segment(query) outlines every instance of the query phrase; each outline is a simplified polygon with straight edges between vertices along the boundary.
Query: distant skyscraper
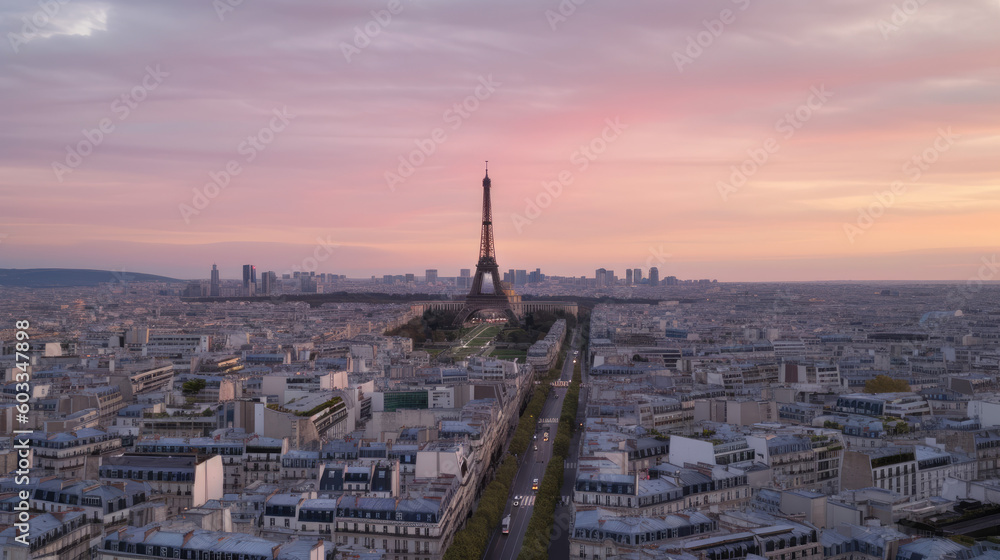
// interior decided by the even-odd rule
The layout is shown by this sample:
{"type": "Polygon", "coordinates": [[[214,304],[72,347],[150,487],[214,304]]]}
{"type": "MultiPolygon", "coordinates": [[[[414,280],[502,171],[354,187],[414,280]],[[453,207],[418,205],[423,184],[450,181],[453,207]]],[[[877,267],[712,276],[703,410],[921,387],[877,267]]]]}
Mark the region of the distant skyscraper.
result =
{"type": "Polygon", "coordinates": [[[433,283],[437,283],[438,279],[438,269],[427,269],[425,273],[425,281],[429,284],[433,283]]]}
{"type": "Polygon", "coordinates": [[[217,268],[217,265],[213,264],[211,272],[210,289],[210,296],[215,297],[220,297],[220,279],[219,272],[217,268]]]}
{"type": "Polygon", "coordinates": [[[269,295],[277,293],[277,276],[275,272],[271,271],[267,271],[261,273],[261,288],[260,293],[263,295],[269,295]]]}
{"type": "Polygon", "coordinates": [[[651,286],[655,286],[659,285],[659,273],[657,267],[651,267],[649,270],[649,283],[651,286]]]}
{"type": "Polygon", "coordinates": [[[633,273],[632,269],[626,269],[626,275],[625,279],[626,285],[632,285],[633,281],[633,273]]]}
{"type": "Polygon", "coordinates": [[[415,274],[411,273],[407,273],[406,275],[405,273],[405,282],[410,283],[416,282],[415,281],[415,274]]]}
{"type": "Polygon", "coordinates": [[[639,284],[641,282],[642,278],[642,269],[640,268],[634,268],[633,271],[633,281],[635,284],[639,284]]]}
{"type": "Polygon", "coordinates": [[[528,278],[528,283],[540,283],[543,278],[542,272],[541,274],[540,268],[536,268],[536,270],[529,273],[528,278]]]}
{"type": "Polygon", "coordinates": [[[317,284],[313,278],[303,273],[300,277],[300,288],[302,293],[317,293],[317,284]]]}
{"type": "Polygon", "coordinates": [[[664,281],[665,285],[669,286],[673,286],[678,285],[679,282],[676,276],[667,276],[664,281]]]}
{"type": "Polygon", "coordinates": [[[243,291],[245,296],[252,296],[256,294],[257,282],[256,269],[254,265],[247,264],[243,266],[243,291]]]}
{"type": "Polygon", "coordinates": [[[471,269],[460,269],[460,274],[456,281],[457,288],[461,289],[466,290],[471,288],[471,269]]]}
{"type": "Polygon", "coordinates": [[[527,284],[527,270],[516,270],[515,273],[514,284],[517,286],[523,286],[527,284]]]}
{"type": "Polygon", "coordinates": [[[595,271],[595,287],[600,288],[607,286],[607,270],[603,268],[600,268],[595,271]]]}

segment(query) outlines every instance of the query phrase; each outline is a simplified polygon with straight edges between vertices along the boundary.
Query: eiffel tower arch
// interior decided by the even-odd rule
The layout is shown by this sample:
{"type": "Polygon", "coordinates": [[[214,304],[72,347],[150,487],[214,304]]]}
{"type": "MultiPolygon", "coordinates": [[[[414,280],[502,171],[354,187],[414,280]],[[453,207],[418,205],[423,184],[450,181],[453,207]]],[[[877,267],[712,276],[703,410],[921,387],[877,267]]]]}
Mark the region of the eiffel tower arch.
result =
{"type": "Polygon", "coordinates": [[[461,325],[476,312],[487,310],[500,311],[513,321],[519,322],[510,301],[501,284],[499,269],[495,255],[491,202],[491,181],[488,177],[488,167],[482,183],[483,189],[483,201],[480,252],[470,292],[466,297],[465,304],[456,316],[455,325],[461,325]],[[486,284],[485,280],[488,275],[493,287],[484,291],[486,284]]]}

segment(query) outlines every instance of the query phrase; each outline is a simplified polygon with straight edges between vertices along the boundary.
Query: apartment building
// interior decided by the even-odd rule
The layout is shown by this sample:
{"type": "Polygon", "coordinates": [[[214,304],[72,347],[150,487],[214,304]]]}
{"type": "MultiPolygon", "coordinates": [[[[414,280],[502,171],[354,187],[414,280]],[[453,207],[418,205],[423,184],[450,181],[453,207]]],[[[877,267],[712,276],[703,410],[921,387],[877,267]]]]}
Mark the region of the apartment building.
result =
{"type": "Polygon", "coordinates": [[[16,526],[9,526],[0,532],[0,553],[6,560],[29,560],[39,558],[66,560],[90,560],[92,552],[91,541],[100,538],[102,525],[89,519],[83,511],[76,510],[59,513],[32,514],[27,523],[31,528],[26,538],[28,546],[14,539],[18,536],[16,526]]]}
{"type": "Polygon", "coordinates": [[[32,474],[39,476],[51,475],[69,478],[97,478],[101,458],[120,451],[122,447],[122,440],[120,436],[110,434],[102,430],[91,428],[86,428],[77,431],[56,433],[34,432],[24,437],[28,439],[33,453],[32,474]]]}
{"type": "Polygon", "coordinates": [[[717,532],[718,522],[698,512],[673,514],[662,517],[634,516],[624,516],[602,508],[575,511],[569,544],[570,558],[603,559],[617,558],[669,544],[678,540],[717,532]]]}
{"type": "Polygon", "coordinates": [[[966,481],[974,479],[977,465],[976,460],[923,445],[894,445],[881,448],[850,450],[844,454],[842,484],[845,489],[858,489],[871,486],[892,491],[915,500],[941,495],[945,480],[950,477],[966,481]]]}
{"type": "Polygon", "coordinates": [[[112,483],[130,481],[147,482],[153,490],[153,495],[148,499],[163,501],[167,506],[169,515],[174,515],[186,509],[203,505],[206,501],[221,499],[223,495],[223,470],[221,456],[208,457],[192,455],[167,457],[161,456],[129,453],[119,456],[106,458],[100,469],[100,479],[102,483],[112,483]]]}
{"type": "Polygon", "coordinates": [[[104,530],[128,522],[131,509],[146,502],[154,491],[148,483],[128,481],[104,484],[94,480],[83,480],[64,478],[46,478],[24,485],[31,495],[30,502],[32,509],[53,513],[77,510],[84,512],[87,518],[100,523],[104,530]]]}

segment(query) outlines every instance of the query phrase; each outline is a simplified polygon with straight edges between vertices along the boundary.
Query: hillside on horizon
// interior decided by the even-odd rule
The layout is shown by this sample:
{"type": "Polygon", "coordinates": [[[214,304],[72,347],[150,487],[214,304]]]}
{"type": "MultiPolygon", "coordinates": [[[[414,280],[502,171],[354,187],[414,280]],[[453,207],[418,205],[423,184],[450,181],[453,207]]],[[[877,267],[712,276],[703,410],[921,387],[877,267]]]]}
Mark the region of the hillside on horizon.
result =
{"type": "Polygon", "coordinates": [[[142,273],[84,269],[38,268],[36,269],[0,269],[0,286],[41,288],[48,287],[94,287],[102,283],[115,282],[159,282],[180,283],[186,280],[142,273]]]}

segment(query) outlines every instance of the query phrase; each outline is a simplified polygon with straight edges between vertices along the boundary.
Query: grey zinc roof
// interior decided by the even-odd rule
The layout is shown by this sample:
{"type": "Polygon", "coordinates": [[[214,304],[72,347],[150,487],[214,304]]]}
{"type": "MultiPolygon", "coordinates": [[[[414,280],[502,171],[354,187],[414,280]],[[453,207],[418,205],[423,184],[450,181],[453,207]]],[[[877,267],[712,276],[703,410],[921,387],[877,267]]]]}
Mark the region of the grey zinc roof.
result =
{"type": "Polygon", "coordinates": [[[267,500],[268,505],[273,505],[294,506],[298,504],[302,498],[299,494],[276,494],[267,500]]]}
{"type": "Polygon", "coordinates": [[[301,510],[331,510],[337,508],[337,499],[327,498],[317,498],[315,499],[308,499],[304,501],[300,507],[301,510]]]}
{"type": "Polygon", "coordinates": [[[438,512],[440,504],[438,501],[430,500],[422,498],[401,500],[397,507],[398,511],[405,512],[410,512],[433,513],[438,512]]]}
{"type": "Polygon", "coordinates": [[[711,523],[711,519],[700,513],[694,513],[687,515],[668,515],[663,518],[652,518],[633,516],[618,516],[607,510],[599,508],[594,510],[581,511],[576,514],[575,527],[585,529],[597,529],[607,532],[618,534],[641,534],[703,523],[711,523]]]}
{"type": "Polygon", "coordinates": [[[678,488],[675,484],[668,480],[661,478],[647,480],[641,479],[640,478],[638,488],[638,496],[643,497],[641,496],[655,495],[663,493],[667,493],[678,488]]]}
{"type": "Polygon", "coordinates": [[[911,558],[922,560],[937,560],[945,558],[953,558],[969,549],[951,540],[942,538],[923,538],[900,546],[897,557],[906,559],[911,558]]]}
{"type": "MultiPolygon", "coordinates": [[[[150,526],[139,528],[131,527],[122,533],[122,540],[165,546],[183,547],[188,549],[235,554],[251,554],[272,557],[272,550],[279,544],[262,538],[239,533],[231,533],[202,530],[194,530],[193,534],[186,544],[184,544],[185,532],[158,530],[146,536],[146,532],[150,526]]],[[[313,539],[291,541],[283,545],[277,557],[280,560],[307,560],[311,549],[317,542],[313,539]]],[[[106,537],[116,541],[120,535],[116,533],[106,537]]],[[[329,543],[323,543],[326,550],[330,549],[329,543]]]]}

